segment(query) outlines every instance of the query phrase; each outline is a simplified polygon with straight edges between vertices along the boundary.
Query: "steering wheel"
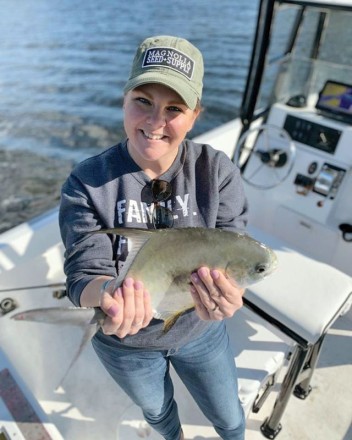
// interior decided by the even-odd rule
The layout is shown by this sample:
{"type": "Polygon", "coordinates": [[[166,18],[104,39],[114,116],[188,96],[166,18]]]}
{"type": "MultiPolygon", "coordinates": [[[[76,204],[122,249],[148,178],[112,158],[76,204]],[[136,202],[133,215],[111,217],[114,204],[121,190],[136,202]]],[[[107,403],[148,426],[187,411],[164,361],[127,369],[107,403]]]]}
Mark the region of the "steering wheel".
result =
{"type": "Polygon", "coordinates": [[[275,187],[281,183],[287,178],[291,171],[295,160],[296,148],[294,143],[287,131],[282,128],[272,125],[264,124],[249,130],[242,135],[236,146],[234,158],[234,162],[238,165],[242,172],[242,177],[245,182],[254,187],[261,189],[269,189],[275,187]]]}

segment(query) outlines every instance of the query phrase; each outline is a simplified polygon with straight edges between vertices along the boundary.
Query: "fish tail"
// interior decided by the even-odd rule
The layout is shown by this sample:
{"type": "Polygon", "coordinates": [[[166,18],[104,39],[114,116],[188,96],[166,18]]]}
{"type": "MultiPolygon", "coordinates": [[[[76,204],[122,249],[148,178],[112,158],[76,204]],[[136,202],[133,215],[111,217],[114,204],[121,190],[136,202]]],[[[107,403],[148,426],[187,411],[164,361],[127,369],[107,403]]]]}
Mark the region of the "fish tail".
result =
{"type": "Polygon", "coordinates": [[[98,330],[100,328],[100,324],[97,322],[98,323],[93,323],[91,324],[86,328],[81,341],[78,349],[66,370],[59,383],[56,388],[57,391],[62,385],[68,375],[68,374],[74,365],[77,361],[84,349],[88,343],[92,338],[98,330]]]}

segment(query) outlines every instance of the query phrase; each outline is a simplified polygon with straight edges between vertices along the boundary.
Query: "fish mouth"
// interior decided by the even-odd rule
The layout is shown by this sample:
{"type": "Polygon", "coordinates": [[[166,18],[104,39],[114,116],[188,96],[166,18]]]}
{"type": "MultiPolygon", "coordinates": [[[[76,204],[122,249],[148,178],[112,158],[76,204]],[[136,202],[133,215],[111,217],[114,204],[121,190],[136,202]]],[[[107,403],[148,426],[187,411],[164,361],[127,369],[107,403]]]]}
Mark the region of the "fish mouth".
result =
{"type": "Polygon", "coordinates": [[[255,273],[264,278],[271,274],[277,269],[278,265],[278,261],[276,257],[276,256],[270,262],[266,264],[264,263],[259,263],[255,268],[255,273]]]}

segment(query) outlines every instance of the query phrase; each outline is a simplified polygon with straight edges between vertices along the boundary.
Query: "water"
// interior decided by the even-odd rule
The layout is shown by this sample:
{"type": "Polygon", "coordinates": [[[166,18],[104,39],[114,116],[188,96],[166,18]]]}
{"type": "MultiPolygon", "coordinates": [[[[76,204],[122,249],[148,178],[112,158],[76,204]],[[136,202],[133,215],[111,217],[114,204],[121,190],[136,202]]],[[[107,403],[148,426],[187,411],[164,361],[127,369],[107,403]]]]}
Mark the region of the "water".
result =
{"type": "Polygon", "coordinates": [[[259,0],[176,0],[170,3],[159,0],[99,0],[0,0],[0,149],[2,162],[0,180],[3,190],[0,196],[0,231],[57,204],[60,187],[72,164],[104,149],[124,138],[122,115],[123,86],[128,75],[135,48],[147,36],[161,34],[174,34],[189,39],[203,52],[206,71],[204,85],[203,104],[205,111],[192,132],[193,136],[217,126],[237,116],[247,73],[259,0]],[[46,177],[50,173],[50,192],[46,177]],[[28,185],[28,175],[33,180],[32,185],[28,185]],[[57,168],[54,176],[47,170],[52,170],[57,168]]]}

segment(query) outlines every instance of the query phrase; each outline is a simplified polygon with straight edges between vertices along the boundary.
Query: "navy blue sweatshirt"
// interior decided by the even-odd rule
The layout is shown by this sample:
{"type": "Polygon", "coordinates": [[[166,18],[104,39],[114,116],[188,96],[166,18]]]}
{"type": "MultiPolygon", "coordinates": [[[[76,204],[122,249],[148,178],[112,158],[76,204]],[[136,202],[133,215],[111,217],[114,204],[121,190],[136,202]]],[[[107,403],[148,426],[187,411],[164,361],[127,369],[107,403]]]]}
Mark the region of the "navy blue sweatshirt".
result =
{"type": "MultiPolygon", "coordinates": [[[[108,235],[102,234],[91,235],[86,232],[103,228],[125,227],[152,228],[150,200],[145,199],[144,190],[150,179],[131,158],[127,149],[127,142],[123,142],[105,151],[78,164],[63,185],[59,219],[62,238],[66,249],[64,269],[67,277],[67,289],[69,298],[76,306],[80,306],[80,295],[85,286],[93,279],[100,275],[116,276],[120,266],[126,258],[127,240],[118,236],[112,241],[108,235]]],[[[244,231],[247,220],[247,204],[243,189],[239,170],[223,152],[218,151],[207,145],[185,140],[180,146],[177,157],[171,167],[159,179],[169,181],[172,186],[172,194],[165,206],[172,211],[174,218],[174,227],[214,227],[238,231],[244,231]]],[[[212,323],[208,321],[201,321],[193,310],[183,315],[165,336],[162,332],[162,321],[153,319],[149,326],[136,334],[121,339],[98,332],[96,337],[106,344],[114,346],[114,341],[118,340],[127,346],[160,349],[176,348],[195,338],[212,323]]]]}

